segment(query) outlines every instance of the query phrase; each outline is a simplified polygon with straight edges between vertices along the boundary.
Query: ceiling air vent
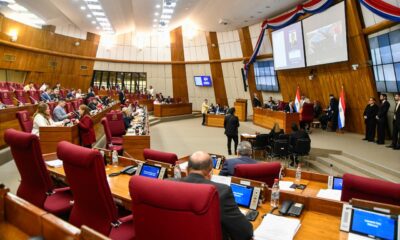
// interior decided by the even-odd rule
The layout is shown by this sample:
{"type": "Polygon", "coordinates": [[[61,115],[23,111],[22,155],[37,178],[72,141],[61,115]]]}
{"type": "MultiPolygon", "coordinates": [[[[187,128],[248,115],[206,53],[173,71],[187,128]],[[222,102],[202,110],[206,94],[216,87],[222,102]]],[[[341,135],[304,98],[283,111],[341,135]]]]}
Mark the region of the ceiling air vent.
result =
{"type": "Polygon", "coordinates": [[[55,61],[50,60],[48,64],[50,66],[48,67],[56,68],[58,63],[55,61]]]}
{"type": "Polygon", "coordinates": [[[87,70],[88,68],[89,67],[85,65],[81,65],[80,68],[82,70],[87,70]]]}
{"type": "Polygon", "coordinates": [[[16,61],[16,56],[11,54],[5,54],[4,53],[3,60],[8,62],[12,62],[16,61]]]}

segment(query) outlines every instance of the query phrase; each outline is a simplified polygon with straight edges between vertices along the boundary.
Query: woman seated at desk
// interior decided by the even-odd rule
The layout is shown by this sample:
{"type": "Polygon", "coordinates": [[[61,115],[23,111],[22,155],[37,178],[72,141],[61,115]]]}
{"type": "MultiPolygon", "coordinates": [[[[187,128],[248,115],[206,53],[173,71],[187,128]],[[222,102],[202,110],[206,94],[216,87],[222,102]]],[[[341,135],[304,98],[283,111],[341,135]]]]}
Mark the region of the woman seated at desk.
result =
{"type": "Polygon", "coordinates": [[[45,103],[41,103],[39,104],[38,105],[37,110],[33,117],[34,117],[33,124],[32,132],[31,133],[36,135],[39,136],[39,129],[40,127],[51,126],[62,126],[64,123],[69,122],[69,118],[59,122],[54,122],[50,114],[50,110],[49,106],[45,103]]]}

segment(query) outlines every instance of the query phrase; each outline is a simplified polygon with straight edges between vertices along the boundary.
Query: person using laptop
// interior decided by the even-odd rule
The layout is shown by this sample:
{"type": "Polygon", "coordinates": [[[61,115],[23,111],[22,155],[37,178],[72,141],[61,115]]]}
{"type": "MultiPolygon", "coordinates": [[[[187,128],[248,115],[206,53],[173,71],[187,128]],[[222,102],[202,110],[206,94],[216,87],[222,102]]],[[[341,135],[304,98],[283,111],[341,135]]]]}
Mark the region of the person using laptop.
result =
{"type": "Polygon", "coordinates": [[[249,141],[243,141],[239,143],[237,150],[239,157],[226,160],[223,165],[219,175],[226,176],[234,176],[234,174],[235,166],[239,164],[252,164],[257,163],[257,161],[251,158],[252,154],[252,147],[249,141]]]}
{"type": "Polygon", "coordinates": [[[233,240],[245,240],[252,239],[253,235],[253,229],[252,225],[240,211],[235,201],[231,188],[226,185],[210,181],[213,167],[211,158],[208,153],[201,151],[197,151],[190,156],[188,164],[188,176],[179,180],[185,182],[203,184],[210,184],[214,185],[219,193],[222,231],[224,240],[232,239],[233,240]]]}

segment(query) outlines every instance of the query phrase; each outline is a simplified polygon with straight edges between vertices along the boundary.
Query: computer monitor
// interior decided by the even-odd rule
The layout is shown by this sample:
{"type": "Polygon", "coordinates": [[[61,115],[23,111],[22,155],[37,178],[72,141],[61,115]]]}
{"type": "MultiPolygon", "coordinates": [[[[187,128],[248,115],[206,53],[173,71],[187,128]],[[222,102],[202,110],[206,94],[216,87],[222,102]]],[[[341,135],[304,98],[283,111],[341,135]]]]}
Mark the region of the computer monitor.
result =
{"type": "Polygon", "coordinates": [[[333,180],[333,184],[332,189],[337,190],[342,190],[343,184],[343,178],[339,177],[334,177],[333,180]]]}
{"type": "Polygon", "coordinates": [[[165,169],[165,168],[144,163],[140,164],[139,164],[137,172],[139,176],[143,176],[153,178],[158,178],[162,179],[164,177],[165,169]]]}
{"type": "Polygon", "coordinates": [[[356,234],[365,236],[376,239],[395,240],[397,239],[397,224],[398,218],[389,214],[386,214],[369,210],[366,210],[357,208],[353,208],[352,213],[352,217],[351,221],[350,232],[356,234]]]}
{"type": "Polygon", "coordinates": [[[250,186],[249,186],[233,183],[231,183],[231,187],[235,200],[238,205],[243,207],[248,208],[255,210],[257,209],[258,201],[260,194],[261,189],[250,186]]]}

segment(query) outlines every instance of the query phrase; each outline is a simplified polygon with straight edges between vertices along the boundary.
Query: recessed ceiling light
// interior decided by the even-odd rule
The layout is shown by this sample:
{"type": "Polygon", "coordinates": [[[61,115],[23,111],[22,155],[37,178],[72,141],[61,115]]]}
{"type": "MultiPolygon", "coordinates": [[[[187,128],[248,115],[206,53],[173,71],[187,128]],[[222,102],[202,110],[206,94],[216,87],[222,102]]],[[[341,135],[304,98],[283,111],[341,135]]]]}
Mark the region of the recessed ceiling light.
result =
{"type": "Polygon", "coordinates": [[[163,14],[171,14],[175,11],[172,9],[165,9],[167,8],[163,9],[163,14]]]}
{"type": "Polygon", "coordinates": [[[108,18],[100,17],[96,17],[96,20],[100,22],[108,22],[109,21],[108,18]]]}
{"type": "Polygon", "coordinates": [[[153,22],[157,22],[158,20],[159,19],[154,19],[153,22]]]}
{"type": "Polygon", "coordinates": [[[89,9],[94,10],[102,10],[102,7],[99,5],[89,4],[87,5],[89,9]]]}
{"type": "Polygon", "coordinates": [[[171,19],[172,16],[170,15],[162,15],[161,18],[164,19],[171,19]]]}
{"type": "Polygon", "coordinates": [[[105,13],[103,12],[93,12],[91,13],[95,16],[105,16],[105,13]]]}
{"type": "Polygon", "coordinates": [[[85,15],[88,17],[86,18],[91,18],[93,16],[90,14],[85,15]]]}
{"type": "Polygon", "coordinates": [[[156,25],[155,23],[153,26],[154,28],[158,26],[156,25]]]}
{"type": "Polygon", "coordinates": [[[92,2],[97,3],[99,1],[97,0],[83,0],[86,2],[92,2]]]}
{"type": "Polygon", "coordinates": [[[96,21],[93,20],[91,23],[94,24],[96,24],[96,21]]]}
{"type": "Polygon", "coordinates": [[[97,26],[96,29],[99,30],[101,28],[97,26]]]}
{"type": "Polygon", "coordinates": [[[159,8],[162,6],[159,4],[158,4],[154,7],[159,8]]]}
{"type": "Polygon", "coordinates": [[[81,6],[80,9],[82,10],[86,10],[86,7],[85,6],[81,6]]]}
{"type": "Polygon", "coordinates": [[[160,14],[157,12],[155,12],[154,15],[157,16],[160,14]]]}

